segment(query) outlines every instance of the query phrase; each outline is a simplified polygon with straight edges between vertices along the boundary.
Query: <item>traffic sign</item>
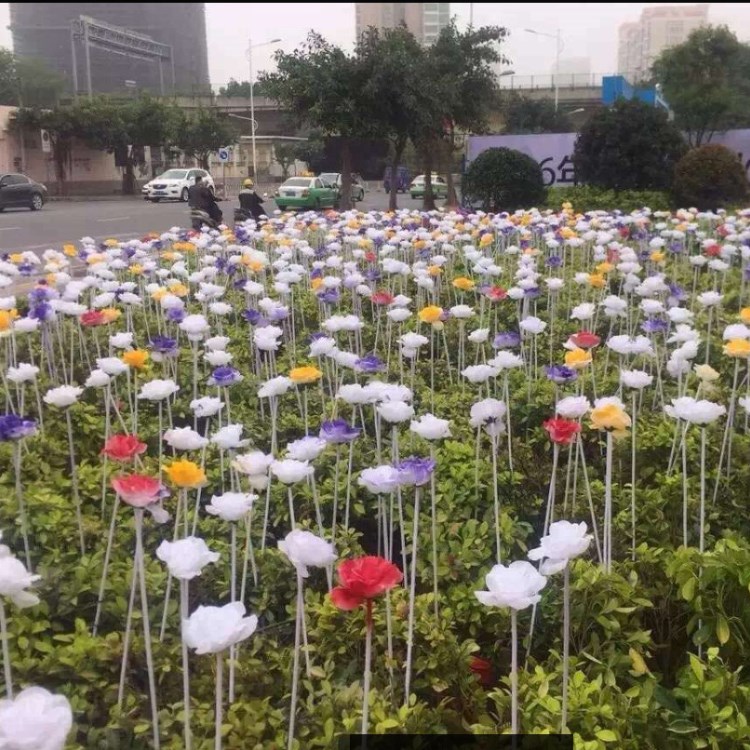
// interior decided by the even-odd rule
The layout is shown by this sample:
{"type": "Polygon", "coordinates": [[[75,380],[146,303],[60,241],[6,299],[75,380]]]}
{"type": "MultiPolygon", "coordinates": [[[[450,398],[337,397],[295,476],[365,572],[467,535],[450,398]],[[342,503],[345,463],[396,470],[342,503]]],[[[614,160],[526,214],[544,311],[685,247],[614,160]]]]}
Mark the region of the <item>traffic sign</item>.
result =
{"type": "Polygon", "coordinates": [[[47,130],[41,129],[41,144],[42,152],[47,153],[51,153],[51,143],[49,133],[47,130]]]}
{"type": "Polygon", "coordinates": [[[229,148],[220,148],[218,151],[218,157],[219,161],[225,163],[230,161],[231,155],[229,148]]]}

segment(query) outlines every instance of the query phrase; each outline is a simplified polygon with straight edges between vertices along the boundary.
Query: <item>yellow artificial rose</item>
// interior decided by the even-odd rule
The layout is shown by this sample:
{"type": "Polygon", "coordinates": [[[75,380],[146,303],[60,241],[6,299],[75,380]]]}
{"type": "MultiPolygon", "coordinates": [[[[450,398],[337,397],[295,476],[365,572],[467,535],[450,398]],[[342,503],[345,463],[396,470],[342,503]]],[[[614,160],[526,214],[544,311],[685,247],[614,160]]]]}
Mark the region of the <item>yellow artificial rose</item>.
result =
{"type": "Polygon", "coordinates": [[[111,238],[106,240],[105,241],[104,243],[106,247],[114,248],[112,247],[118,247],[120,243],[117,239],[111,238]]]}
{"type": "Polygon", "coordinates": [[[418,313],[420,320],[424,323],[429,323],[433,324],[439,322],[443,314],[442,308],[438,306],[433,305],[422,308],[418,313]]]}
{"type": "Polygon", "coordinates": [[[606,280],[602,274],[589,274],[588,281],[589,285],[595,288],[603,288],[606,284],[606,280]]]}
{"type": "Polygon", "coordinates": [[[313,366],[303,366],[294,368],[289,373],[289,378],[296,384],[300,385],[313,383],[319,380],[322,376],[322,372],[317,368],[313,366]]]}
{"type": "Polygon", "coordinates": [[[71,244],[63,244],[63,250],[64,254],[68,257],[75,257],[77,254],[75,246],[71,244]]]}
{"type": "Polygon", "coordinates": [[[481,247],[486,247],[492,244],[494,240],[494,235],[487,233],[481,236],[480,243],[479,243],[481,247]]]}
{"type": "Polygon", "coordinates": [[[592,355],[590,351],[579,348],[572,349],[574,350],[566,352],[564,360],[567,367],[577,370],[581,370],[592,362],[592,355]]]}
{"type": "Polygon", "coordinates": [[[151,298],[155,301],[160,302],[163,297],[168,293],[166,288],[160,287],[151,293],[151,298]]]}
{"type": "Polygon", "coordinates": [[[165,470],[171,482],[182,489],[196,488],[206,484],[206,476],[204,472],[198,465],[191,461],[187,460],[178,460],[166,466],[165,470]]]}
{"type": "Polygon", "coordinates": [[[746,324],[750,324],[750,307],[744,307],[740,312],[740,318],[742,322],[746,324]]]}
{"type": "Polygon", "coordinates": [[[608,403],[594,408],[591,413],[590,426],[594,429],[612,431],[616,433],[622,433],[628,429],[631,424],[631,420],[629,416],[621,406],[615,403],[608,403]]]}
{"type": "Polygon", "coordinates": [[[738,338],[729,340],[724,346],[724,353],[730,357],[739,358],[746,358],[750,357],[750,341],[738,338]]]}
{"type": "Polygon", "coordinates": [[[442,275],[442,267],[435,265],[430,265],[427,270],[430,276],[436,277],[442,275]]]}
{"type": "Polygon", "coordinates": [[[86,262],[90,265],[94,265],[98,263],[106,261],[106,256],[102,254],[98,253],[92,253],[86,257],[86,262]]]}
{"type": "Polygon", "coordinates": [[[179,297],[184,297],[188,295],[189,289],[183,284],[179,282],[171,282],[168,286],[169,292],[173,295],[179,297]]]}
{"type": "Polygon", "coordinates": [[[458,289],[462,291],[469,291],[473,290],[475,286],[475,282],[470,279],[466,277],[458,277],[453,280],[453,286],[458,289]]]}
{"type": "Polygon", "coordinates": [[[601,274],[606,274],[610,272],[614,269],[614,264],[604,261],[596,266],[595,270],[601,274]]]}
{"type": "Polygon", "coordinates": [[[311,288],[314,292],[315,291],[323,284],[323,279],[321,278],[313,278],[310,283],[311,283],[311,288]]]}
{"type": "Polygon", "coordinates": [[[134,275],[141,275],[143,272],[143,266],[137,263],[135,263],[128,268],[129,272],[134,275]]]}
{"type": "Polygon", "coordinates": [[[650,256],[651,261],[656,263],[660,263],[664,261],[666,256],[664,252],[658,251],[653,251],[650,256]]]}
{"type": "Polygon", "coordinates": [[[115,321],[121,317],[121,311],[115,308],[103,308],[101,311],[104,317],[106,323],[111,323],[115,321]]]}
{"type": "Polygon", "coordinates": [[[705,383],[717,380],[720,376],[718,372],[708,364],[703,364],[699,365],[695,365],[694,368],[695,373],[698,378],[705,383]]]}
{"type": "Polygon", "coordinates": [[[0,332],[5,332],[10,330],[12,326],[13,320],[18,317],[18,312],[14,309],[9,311],[7,310],[0,310],[0,332]]]}
{"type": "Polygon", "coordinates": [[[9,257],[10,262],[17,265],[23,262],[24,258],[23,253],[11,253],[9,257]]]}
{"type": "Polygon", "coordinates": [[[148,351],[136,349],[135,350],[124,352],[120,359],[130,367],[139,370],[144,368],[149,357],[148,351]]]}

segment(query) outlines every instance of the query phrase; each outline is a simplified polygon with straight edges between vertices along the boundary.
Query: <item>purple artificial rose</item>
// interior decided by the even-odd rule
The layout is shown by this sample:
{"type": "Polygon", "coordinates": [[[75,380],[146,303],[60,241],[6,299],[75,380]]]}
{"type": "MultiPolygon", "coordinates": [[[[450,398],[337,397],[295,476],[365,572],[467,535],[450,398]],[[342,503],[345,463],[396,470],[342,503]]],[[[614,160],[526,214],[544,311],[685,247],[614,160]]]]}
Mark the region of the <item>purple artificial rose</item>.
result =
{"type": "Polygon", "coordinates": [[[345,419],[336,419],[328,421],[324,421],[321,426],[319,437],[328,443],[335,444],[347,443],[356,439],[361,434],[361,429],[351,426],[345,419]]]}
{"type": "Polygon", "coordinates": [[[428,483],[437,463],[431,459],[411,456],[401,461],[397,466],[400,476],[400,484],[407,485],[422,486],[428,483]]]}

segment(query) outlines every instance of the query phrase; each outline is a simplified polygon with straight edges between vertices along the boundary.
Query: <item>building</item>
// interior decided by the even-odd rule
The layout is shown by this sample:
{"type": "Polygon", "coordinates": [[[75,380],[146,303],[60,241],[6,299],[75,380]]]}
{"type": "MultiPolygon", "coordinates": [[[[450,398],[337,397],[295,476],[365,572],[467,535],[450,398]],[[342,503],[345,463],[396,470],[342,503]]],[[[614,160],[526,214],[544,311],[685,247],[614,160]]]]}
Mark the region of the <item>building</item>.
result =
{"type": "Polygon", "coordinates": [[[698,4],[691,6],[665,6],[644,8],[638,21],[621,24],[619,28],[618,61],[618,72],[634,82],[640,81],[647,77],[651,66],[662,51],[685,41],[692,31],[708,23],[708,4],[698,4]]]}
{"type": "Polygon", "coordinates": [[[384,29],[395,28],[403,24],[408,28],[420,43],[430,45],[437,39],[441,30],[450,23],[450,3],[356,3],[356,35],[358,39],[369,27],[374,27],[380,30],[384,29]]]}
{"type": "MultiPolygon", "coordinates": [[[[65,76],[72,92],[74,79],[71,22],[83,16],[150,37],[155,41],[172,47],[175,91],[187,93],[202,92],[209,89],[205,12],[205,3],[18,3],[10,3],[10,17],[14,51],[19,56],[40,59],[52,69],[65,76]]],[[[112,93],[135,89],[159,91],[161,87],[159,66],[156,62],[128,57],[92,47],[90,51],[90,65],[92,77],[92,90],[96,93],[112,93]]],[[[82,45],[78,43],[76,50],[79,90],[86,89],[85,62],[82,45]]],[[[162,71],[170,91],[172,86],[172,64],[167,72],[162,71]]]]}

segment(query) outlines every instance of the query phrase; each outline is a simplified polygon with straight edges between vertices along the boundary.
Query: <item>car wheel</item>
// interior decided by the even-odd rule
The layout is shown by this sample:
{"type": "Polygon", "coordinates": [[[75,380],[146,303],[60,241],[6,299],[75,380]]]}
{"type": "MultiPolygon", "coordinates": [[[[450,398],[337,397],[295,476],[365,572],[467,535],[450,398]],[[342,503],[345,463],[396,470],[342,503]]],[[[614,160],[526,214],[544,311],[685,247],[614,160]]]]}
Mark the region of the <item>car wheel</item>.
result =
{"type": "Polygon", "coordinates": [[[182,202],[187,202],[189,197],[189,192],[187,187],[186,187],[182,190],[180,198],[182,202]]]}
{"type": "Polygon", "coordinates": [[[42,209],[43,205],[43,197],[37,193],[32,196],[30,207],[31,211],[38,211],[42,209]]]}

